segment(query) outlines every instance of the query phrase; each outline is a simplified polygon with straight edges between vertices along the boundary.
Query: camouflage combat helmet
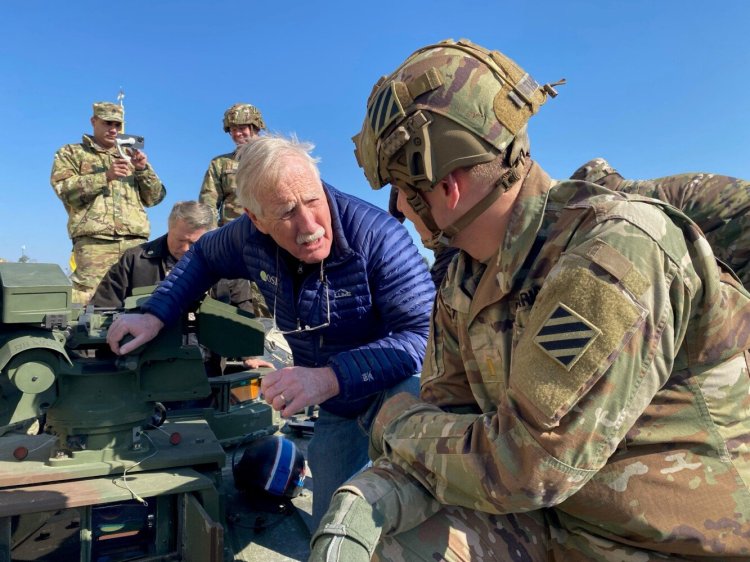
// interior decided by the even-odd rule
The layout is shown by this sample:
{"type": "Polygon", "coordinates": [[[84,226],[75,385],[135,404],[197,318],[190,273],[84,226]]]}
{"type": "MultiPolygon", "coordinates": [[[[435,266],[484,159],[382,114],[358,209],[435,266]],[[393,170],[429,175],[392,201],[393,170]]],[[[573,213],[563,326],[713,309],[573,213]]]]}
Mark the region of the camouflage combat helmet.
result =
{"type": "Polygon", "coordinates": [[[497,51],[491,51],[463,39],[458,41],[448,40],[416,50],[394,73],[379,80],[369,98],[366,116],[360,133],[354,137],[356,158],[373,189],[379,189],[388,183],[394,183],[405,192],[409,203],[433,233],[433,239],[424,243],[430,247],[444,244],[519,178],[518,164],[529,151],[526,123],[549,96],[555,96],[554,84],[541,86],[510,59],[497,51]],[[491,190],[492,200],[483,201],[470,211],[449,229],[437,229],[421,192],[428,191],[454,170],[494,160],[503,150],[507,153],[506,164],[511,168],[496,184],[504,189],[491,190]]]}
{"type": "Polygon", "coordinates": [[[259,130],[264,130],[266,126],[260,111],[255,107],[249,104],[237,103],[225,111],[223,121],[223,127],[225,132],[229,132],[231,126],[242,125],[248,125],[256,127],[259,130]]]}

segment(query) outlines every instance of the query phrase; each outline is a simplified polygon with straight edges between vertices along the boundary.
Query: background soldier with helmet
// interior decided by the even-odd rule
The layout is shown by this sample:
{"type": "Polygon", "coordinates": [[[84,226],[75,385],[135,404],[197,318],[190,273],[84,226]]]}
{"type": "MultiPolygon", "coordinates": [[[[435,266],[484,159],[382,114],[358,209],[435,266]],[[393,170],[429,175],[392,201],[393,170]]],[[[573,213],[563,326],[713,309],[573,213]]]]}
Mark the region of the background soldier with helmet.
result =
{"type": "MultiPolygon", "coordinates": [[[[199,201],[217,210],[219,218],[219,227],[243,214],[243,210],[236,200],[236,175],[238,163],[235,159],[236,150],[230,153],[220,155],[212,159],[206,172],[198,197],[199,201]]],[[[226,110],[223,119],[223,130],[230,135],[236,147],[243,145],[260,133],[266,126],[260,111],[250,104],[238,103],[226,110]]]]}
{"type": "Polygon", "coordinates": [[[746,287],[750,287],[750,182],[729,176],[706,173],[687,173],[646,180],[626,179],[604,159],[596,158],[584,164],[572,174],[571,178],[600,184],[610,189],[661,199],[680,209],[699,225],[709,242],[715,255],[732,268],[746,287]]]}
{"type": "MultiPolygon", "coordinates": [[[[198,201],[218,210],[218,226],[222,226],[231,220],[244,214],[243,208],[238,203],[236,199],[236,174],[239,163],[235,160],[236,148],[233,152],[220,155],[212,159],[206,172],[200,189],[198,201]]],[[[244,145],[266,128],[261,112],[253,105],[242,103],[237,103],[226,110],[223,119],[223,126],[224,132],[230,135],[237,148],[244,145]]],[[[270,317],[270,312],[260,291],[255,283],[248,281],[253,301],[253,306],[259,316],[264,317],[270,317]]]]}
{"type": "Polygon", "coordinates": [[[51,174],[51,185],[62,202],[68,215],[68,232],[73,244],[73,252],[76,266],[72,276],[74,302],[86,304],[103,276],[124,251],[146,241],[150,233],[150,224],[144,207],[151,207],[161,202],[166,194],[165,188],[148,162],[146,154],[138,149],[134,151],[129,161],[121,156],[116,145],[116,135],[122,131],[124,116],[123,106],[107,102],[93,103],[92,135],[84,135],[81,144],[67,144],[56,152],[51,174]]]}
{"type": "Polygon", "coordinates": [[[421,380],[421,400],[402,393],[383,403],[369,434],[373,466],[339,488],[312,541],[311,560],[407,560],[640,560],[744,560],[749,558],[750,510],[750,384],[746,354],[750,344],[750,296],[736,279],[720,268],[702,232],[682,212],[657,200],[614,192],[584,181],[553,181],[528,155],[527,121],[554,92],[553,85],[540,85],[505,55],[464,41],[447,41],[417,50],[392,74],[379,80],[371,94],[363,127],[355,139],[357,157],[373,189],[391,183],[399,189],[398,205],[429,246],[451,245],[460,249],[436,298],[421,380]]]}

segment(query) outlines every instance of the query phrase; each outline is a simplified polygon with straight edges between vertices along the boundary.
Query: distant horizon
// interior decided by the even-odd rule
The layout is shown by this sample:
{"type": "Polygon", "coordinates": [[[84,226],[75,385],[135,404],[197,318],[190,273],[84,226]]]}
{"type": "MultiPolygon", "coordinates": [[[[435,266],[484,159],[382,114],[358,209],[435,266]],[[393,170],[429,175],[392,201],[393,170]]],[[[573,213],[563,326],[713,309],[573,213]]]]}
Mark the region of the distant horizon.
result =
{"type": "MultiPolygon", "coordinates": [[[[428,3],[382,1],[376,5],[339,2],[271,4],[164,0],[152,3],[106,4],[85,0],[69,4],[9,0],[3,3],[0,100],[0,187],[5,205],[0,206],[0,257],[14,262],[24,254],[32,261],[58,264],[66,271],[71,248],[64,209],[48,182],[53,156],[62,145],[79,142],[90,130],[91,103],[116,100],[123,89],[127,132],[144,136],[147,156],[168,189],[165,201],[148,210],[152,240],[165,232],[168,212],[176,201],[196,198],[210,159],[234,149],[221,124],[223,112],[237,101],[258,106],[270,130],[315,143],[322,177],[333,186],[387,209],[388,189],[372,191],[355,161],[351,137],[360,130],[370,89],[381,75],[392,71],[415,49],[448,37],[466,38],[509,55],[540,83],[568,80],[529,123],[532,156],[554,178],[565,178],[590,158],[605,157],[627,178],[646,178],[700,171],[750,178],[750,112],[740,96],[750,89],[750,51],[746,39],[750,2],[730,0],[708,10],[702,4],[672,0],[620,2],[573,0],[567,2],[435,1],[428,3]]],[[[424,256],[431,261],[432,253],[422,247],[412,226],[407,226],[424,256]]]]}

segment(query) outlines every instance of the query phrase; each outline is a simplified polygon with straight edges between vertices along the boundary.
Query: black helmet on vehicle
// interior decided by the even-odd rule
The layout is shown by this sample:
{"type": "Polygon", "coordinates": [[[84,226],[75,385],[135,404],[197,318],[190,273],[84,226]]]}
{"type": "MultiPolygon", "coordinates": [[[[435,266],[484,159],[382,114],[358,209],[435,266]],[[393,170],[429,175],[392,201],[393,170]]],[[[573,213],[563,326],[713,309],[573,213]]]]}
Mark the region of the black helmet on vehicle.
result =
{"type": "Polygon", "coordinates": [[[302,488],[306,473],[304,457],[293,441],[281,436],[274,435],[261,438],[254,441],[246,448],[240,460],[232,467],[235,485],[239,490],[247,492],[259,492],[289,498],[298,496],[302,488]]]}

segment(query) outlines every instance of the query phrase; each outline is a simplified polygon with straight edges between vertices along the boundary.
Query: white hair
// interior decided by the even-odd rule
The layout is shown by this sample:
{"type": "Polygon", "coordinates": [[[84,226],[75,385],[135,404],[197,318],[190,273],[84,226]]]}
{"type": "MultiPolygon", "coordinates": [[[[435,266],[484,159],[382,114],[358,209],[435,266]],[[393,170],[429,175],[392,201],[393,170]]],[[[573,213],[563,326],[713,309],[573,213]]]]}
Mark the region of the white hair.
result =
{"type": "Polygon", "coordinates": [[[317,164],[319,160],[311,155],[314,144],[300,141],[295,137],[286,137],[276,134],[270,134],[253,138],[246,144],[239,147],[235,157],[240,162],[236,176],[238,202],[257,216],[262,217],[263,213],[258,201],[262,198],[261,194],[271,192],[277,188],[283,168],[289,158],[295,158],[307,164],[317,180],[321,180],[317,164]]]}

